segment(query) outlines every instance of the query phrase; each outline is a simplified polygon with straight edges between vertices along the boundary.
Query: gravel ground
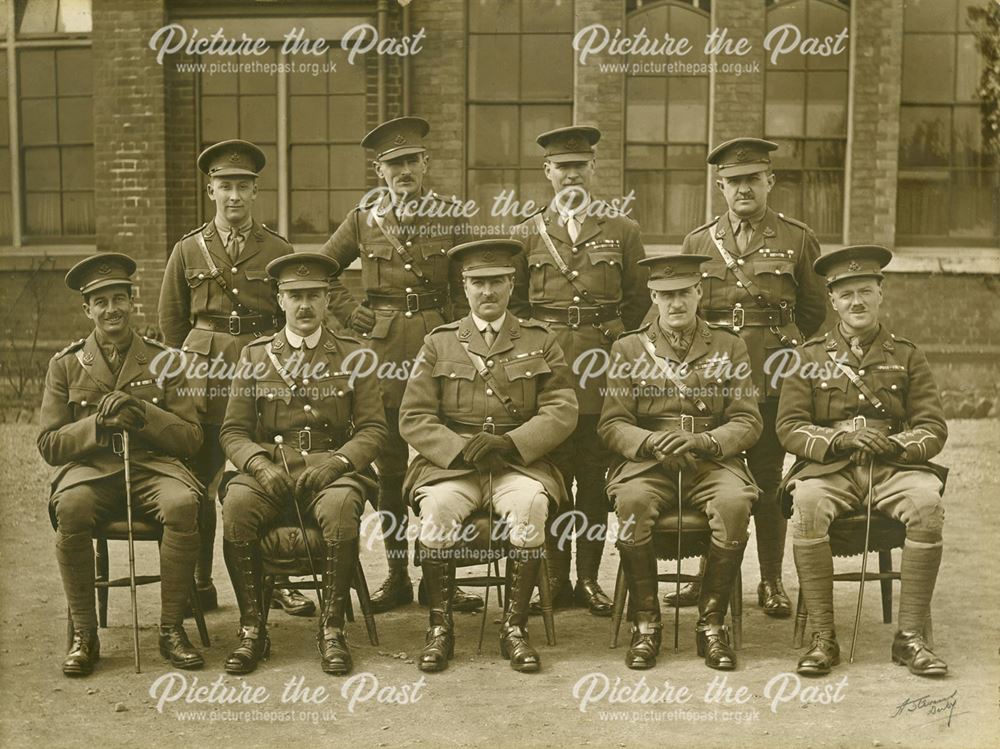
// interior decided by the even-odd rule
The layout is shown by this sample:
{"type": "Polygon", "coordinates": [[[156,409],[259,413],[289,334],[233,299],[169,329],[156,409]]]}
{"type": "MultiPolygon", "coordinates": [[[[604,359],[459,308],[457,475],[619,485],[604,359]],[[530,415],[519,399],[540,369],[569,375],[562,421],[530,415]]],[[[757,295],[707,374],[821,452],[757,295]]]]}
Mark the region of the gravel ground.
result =
{"type": "MultiPolygon", "coordinates": [[[[143,674],[133,673],[128,592],[120,589],[111,594],[110,627],[101,633],[102,659],[91,678],[65,679],[59,670],[65,643],[65,604],[57,572],[45,502],[50,471],[35,451],[36,428],[26,424],[0,425],[0,673],[0,742],[5,746],[205,746],[217,741],[249,747],[301,738],[330,745],[433,747],[458,745],[541,746],[585,745],[626,747],[657,742],[656,732],[668,732],[670,742],[729,747],[738,744],[817,747],[882,746],[984,747],[1000,745],[1000,668],[997,657],[1000,590],[992,576],[1000,570],[995,530],[996,475],[1000,464],[1000,421],[952,421],[952,437],[939,461],[952,467],[947,496],[946,553],[935,599],[934,620],[937,651],[950,663],[951,675],[940,681],[921,680],[891,663],[888,653],[895,627],[881,624],[878,586],[868,586],[857,660],[837,668],[831,677],[800,682],[792,675],[798,654],[791,646],[792,622],[765,618],[755,606],[755,550],[748,549],[744,571],[744,644],[738,669],[725,677],[705,667],[694,651],[694,610],[682,611],[680,653],[672,653],[672,614],[665,611],[665,646],[656,670],[636,673],[622,665],[623,651],[607,648],[608,623],[578,610],[557,614],[558,646],[540,646],[544,669],[536,675],[517,675],[499,656],[496,640],[497,610],[493,607],[482,654],[475,653],[480,617],[457,614],[456,658],[444,674],[422,676],[412,661],[423,641],[424,613],[417,605],[378,618],[381,646],[369,646],[361,624],[348,625],[356,666],[353,680],[323,675],[313,641],[315,620],[272,614],[272,659],[246,679],[225,676],[221,666],[232,643],[237,613],[219,550],[216,573],[222,608],[207,615],[212,641],[204,671],[173,674],[157,654],[155,628],[159,607],[155,585],[139,590],[143,674]],[[243,689],[241,703],[219,702],[243,689]]],[[[844,645],[849,643],[857,588],[841,583],[835,588],[838,623],[844,645]]],[[[370,586],[377,586],[386,569],[380,543],[362,554],[370,586]]],[[[610,546],[600,575],[606,591],[612,591],[618,557],[610,546]]],[[[112,545],[112,573],[127,574],[125,545],[112,545]]],[[[139,570],[156,570],[155,552],[140,543],[137,554],[139,570]]],[[[783,572],[794,600],[796,579],[789,552],[783,572]]],[[[544,643],[541,622],[533,619],[532,637],[544,643]]],[[[837,561],[838,570],[857,567],[858,558],[837,561]]]]}

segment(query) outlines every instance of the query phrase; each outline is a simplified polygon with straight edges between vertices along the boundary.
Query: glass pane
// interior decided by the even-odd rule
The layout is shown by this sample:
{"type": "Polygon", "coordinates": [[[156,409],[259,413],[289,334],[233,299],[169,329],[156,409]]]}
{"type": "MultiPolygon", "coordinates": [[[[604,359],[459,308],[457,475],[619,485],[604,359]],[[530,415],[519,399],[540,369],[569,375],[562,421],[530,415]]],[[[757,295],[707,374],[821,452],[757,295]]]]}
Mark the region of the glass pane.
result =
{"type": "Polygon", "coordinates": [[[240,123],[240,137],[256,143],[276,141],[277,116],[276,111],[276,96],[241,96],[239,101],[240,123]]]}
{"type": "Polygon", "coordinates": [[[9,150],[5,149],[0,149],[0,193],[9,193],[11,189],[10,160],[9,150]]]}
{"type": "Polygon", "coordinates": [[[692,168],[704,172],[705,168],[708,149],[706,145],[671,145],[666,148],[666,163],[668,167],[676,168],[692,168]]]}
{"type": "Polygon", "coordinates": [[[296,70],[288,75],[289,91],[291,95],[314,94],[327,94],[327,77],[334,78],[336,74],[323,73],[321,69],[323,64],[322,59],[309,55],[298,54],[289,56],[289,60],[296,65],[296,70]],[[314,75],[311,70],[313,65],[319,66],[318,74],[314,75]]]}
{"type": "Polygon", "coordinates": [[[666,138],[666,80],[662,78],[627,78],[626,83],[626,140],[634,142],[664,142],[666,138]]]}
{"type": "Polygon", "coordinates": [[[28,0],[17,3],[23,10],[20,26],[18,30],[21,33],[52,33],[56,30],[57,22],[57,3],[53,0],[28,0]]]}
{"type": "Polygon", "coordinates": [[[944,170],[927,170],[919,173],[906,174],[901,171],[897,189],[897,236],[945,236],[948,229],[949,197],[950,189],[948,172],[944,170]]]}
{"type": "MultiPolygon", "coordinates": [[[[271,72],[251,72],[242,70],[238,73],[240,94],[273,94],[276,90],[277,76],[271,72]]],[[[276,50],[272,47],[261,56],[242,55],[238,58],[241,65],[250,66],[257,64],[261,65],[274,64],[276,60],[276,50]]]]}
{"type": "Polygon", "coordinates": [[[30,192],[25,194],[25,229],[27,233],[40,235],[57,236],[61,233],[61,201],[59,192],[43,193],[36,193],[30,192]]]}
{"type": "Polygon", "coordinates": [[[951,227],[950,236],[960,238],[996,238],[999,230],[1000,218],[993,207],[993,201],[999,196],[996,173],[983,171],[957,171],[952,173],[951,198],[951,227]]]}
{"type": "MultiPolygon", "coordinates": [[[[842,5],[834,5],[823,0],[809,0],[809,27],[808,36],[823,40],[829,37],[835,38],[849,27],[849,11],[842,5]]],[[[828,56],[813,55],[808,58],[808,68],[813,69],[834,69],[847,70],[849,58],[849,47],[850,41],[849,37],[843,45],[843,50],[840,54],[828,56]]]]}
{"type": "Polygon", "coordinates": [[[63,226],[63,234],[72,236],[91,235],[95,234],[94,201],[93,191],[88,192],[67,192],[62,194],[63,226]]]}
{"type": "Polygon", "coordinates": [[[975,167],[980,166],[980,161],[982,145],[981,118],[979,108],[972,106],[954,107],[953,128],[953,162],[954,166],[975,167]]]}
{"type": "MultiPolygon", "coordinates": [[[[518,186],[516,197],[522,209],[527,210],[529,201],[533,202],[536,209],[546,204],[551,200],[553,191],[551,185],[541,169],[522,169],[518,174],[518,186]]],[[[520,216],[510,216],[504,217],[504,222],[512,226],[524,218],[523,212],[520,216]]],[[[487,206],[484,210],[489,210],[491,206],[487,206]]]]}
{"type": "Polygon", "coordinates": [[[92,191],[94,187],[94,155],[92,146],[74,146],[62,148],[62,186],[64,190],[85,190],[92,191]]]}
{"type": "Polygon", "coordinates": [[[518,99],[518,85],[520,76],[519,63],[519,36],[498,36],[478,35],[469,37],[469,65],[468,82],[470,99],[518,99]]]}
{"type": "Polygon", "coordinates": [[[327,100],[325,96],[290,96],[289,117],[290,141],[294,143],[313,142],[327,142],[327,100]]]}
{"type": "Polygon", "coordinates": [[[677,77],[668,80],[667,137],[669,142],[707,142],[708,91],[708,79],[704,77],[677,77]]]}
{"type": "Polygon", "coordinates": [[[569,125],[572,120],[572,105],[523,105],[521,109],[520,144],[520,164],[525,167],[540,169],[544,156],[543,149],[537,144],[536,139],[539,134],[558,127],[569,125]]]}
{"type": "Polygon", "coordinates": [[[19,53],[19,94],[23,98],[54,96],[56,92],[55,73],[55,61],[54,50],[24,50],[19,53]]]}
{"type": "Polygon", "coordinates": [[[83,95],[92,93],[92,76],[91,49],[65,49],[57,51],[58,90],[61,95],[83,95]]]}
{"type": "MultiPolygon", "coordinates": [[[[271,228],[277,230],[278,225],[277,212],[277,192],[274,190],[265,190],[261,189],[258,194],[254,207],[254,217],[271,228]]],[[[210,212],[205,215],[214,215],[210,212]]]]}
{"type": "Polygon", "coordinates": [[[291,235],[312,234],[327,234],[329,227],[329,215],[328,196],[325,191],[311,191],[293,190],[291,195],[290,216],[290,231],[291,235]]]}
{"type": "MultiPolygon", "coordinates": [[[[766,12],[766,23],[768,35],[776,28],[789,24],[800,30],[803,34],[807,34],[806,11],[806,2],[800,1],[771,8],[766,12]]],[[[780,69],[784,70],[805,68],[807,58],[799,52],[797,47],[796,51],[785,53],[779,56],[776,63],[771,63],[771,54],[766,51],[766,64],[768,69],[780,69]]],[[[782,38],[782,32],[770,37],[770,46],[772,50],[779,44],[782,38]]],[[[794,32],[789,31],[788,41],[794,40],[794,32]]],[[[789,46],[787,41],[784,45],[789,46]]]]}
{"type": "Polygon", "coordinates": [[[806,119],[806,135],[814,137],[819,136],[835,136],[846,135],[846,122],[848,90],[848,72],[811,72],[808,76],[809,83],[806,119]]]}
{"type": "Polygon", "coordinates": [[[60,0],[57,27],[58,32],[92,32],[91,0],[60,0]]]}
{"type": "Polygon", "coordinates": [[[24,149],[24,165],[25,187],[28,191],[56,190],[60,189],[60,172],[59,149],[55,147],[47,147],[45,148],[32,148],[24,149]]]}
{"type": "Polygon", "coordinates": [[[679,39],[684,38],[691,40],[691,51],[680,59],[689,64],[703,64],[708,62],[709,58],[704,53],[704,41],[710,32],[708,16],[693,9],[676,6],[670,6],[670,23],[669,30],[671,37],[679,39]]]}
{"type": "Polygon", "coordinates": [[[803,171],[783,171],[775,170],[775,185],[768,199],[768,205],[776,211],[780,211],[788,215],[802,220],[806,220],[803,214],[801,196],[803,171]]]}
{"type": "Polygon", "coordinates": [[[358,190],[334,190],[329,193],[329,221],[328,228],[331,233],[335,230],[353,208],[357,207],[360,196],[358,190]]]}
{"type": "Polygon", "coordinates": [[[517,222],[509,218],[505,220],[504,216],[494,215],[492,209],[495,199],[504,189],[508,192],[515,191],[514,199],[519,200],[520,196],[516,194],[517,176],[517,171],[512,169],[502,170],[473,169],[468,172],[468,199],[474,200],[479,209],[475,217],[477,222],[488,225],[511,224],[517,222]]]}
{"type": "Polygon", "coordinates": [[[533,3],[522,3],[523,24],[522,25],[523,31],[556,31],[571,32],[574,28],[573,0],[546,0],[545,2],[533,3]]]}
{"type": "Polygon", "coordinates": [[[327,148],[323,146],[291,146],[291,167],[290,184],[300,189],[317,188],[326,188],[328,184],[328,167],[327,148]]]}
{"type": "Polygon", "coordinates": [[[91,97],[70,97],[68,98],[60,98],[58,106],[59,135],[60,143],[93,142],[93,101],[91,97]]]}
{"type": "MultiPolygon", "coordinates": [[[[265,167],[258,177],[258,182],[260,191],[269,190],[274,190],[277,185],[277,150],[276,146],[269,144],[261,144],[257,144],[265,155],[265,167]]],[[[277,224],[271,224],[273,228],[277,224]]]]}
{"type": "Polygon", "coordinates": [[[644,235],[664,235],[666,228],[666,210],[664,196],[665,173],[661,171],[637,171],[627,170],[625,174],[625,193],[634,190],[635,198],[631,217],[640,223],[644,235]]]}
{"type": "Polygon", "coordinates": [[[804,151],[804,161],[806,166],[843,169],[845,156],[846,140],[823,140],[819,141],[803,141],[804,151]]]}
{"type": "Polygon", "coordinates": [[[950,107],[928,107],[902,106],[900,112],[900,166],[923,166],[936,165],[947,166],[950,160],[951,138],[950,107]]]}
{"type": "MultiPolygon", "coordinates": [[[[199,75],[202,94],[203,98],[207,95],[236,94],[238,91],[238,76],[230,74],[212,74],[206,71],[199,75]]],[[[196,58],[198,62],[208,65],[218,58],[205,55],[196,58]]]]}
{"type": "Polygon", "coordinates": [[[469,32],[474,33],[518,32],[519,26],[520,0],[469,0],[468,5],[469,32]]]}
{"type": "Polygon", "coordinates": [[[630,37],[638,34],[640,30],[645,29],[647,37],[653,39],[661,39],[668,30],[668,6],[658,4],[651,7],[645,7],[627,16],[627,31],[630,37]]]}
{"type": "Polygon", "coordinates": [[[364,95],[343,95],[328,97],[328,127],[329,139],[333,141],[347,141],[358,145],[366,130],[365,126],[366,100],[364,95]]]}
{"type": "Polygon", "coordinates": [[[803,175],[803,205],[801,214],[790,214],[804,221],[821,237],[840,237],[843,231],[843,171],[804,171],[803,175]]]}
{"type": "Polygon", "coordinates": [[[626,145],[625,169],[662,169],[664,166],[664,146],[640,145],[626,145]]]}
{"type": "Polygon", "coordinates": [[[956,5],[955,0],[906,0],[904,11],[904,31],[954,31],[956,20],[956,5]]]}
{"type": "Polygon", "coordinates": [[[781,169],[788,169],[801,168],[803,164],[804,154],[804,141],[797,139],[773,139],[780,147],[771,153],[772,168],[776,170],[781,169]]]}
{"type": "Polygon", "coordinates": [[[903,47],[903,70],[902,101],[929,102],[950,102],[954,96],[955,54],[955,37],[947,35],[911,34],[905,36],[903,47]]]}
{"type": "Polygon", "coordinates": [[[977,90],[982,72],[985,66],[985,61],[976,46],[975,37],[971,35],[963,34],[958,36],[958,51],[956,93],[955,97],[957,101],[978,101],[977,90]]]}
{"type": "Polygon", "coordinates": [[[534,35],[524,38],[521,46],[522,58],[522,70],[526,72],[521,85],[521,99],[571,99],[573,95],[574,52],[572,48],[572,37],[568,35],[534,35]]]}
{"type": "Polygon", "coordinates": [[[10,242],[12,234],[13,209],[12,200],[10,193],[0,193],[0,241],[10,242]]]}
{"type": "Polygon", "coordinates": [[[691,171],[667,171],[666,176],[666,235],[680,238],[704,222],[705,210],[705,170],[691,171]]]}
{"type": "Polygon", "coordinates": [[[238,132],[237,97],[210,96],[201,98],[201,118],[202,138],[205,143],[212,143],[231,138],[238,132]]]}
{"type": "Polygon", "coordinates": [[[775,136],[801,136],[804,132],[805,73],[768,71],[765,75],[766,98],[765,103],[765,131],[768,137],[775,136]]]}
{"type": "Polygon", "coordinates": [[[330,187],[353,188],[364,191],[366,165],[362,149],[352,145],[335,145],[329,147],[329,163],[330,187]]]}
{"type": "Polygon", "coordinates": [[[23,99],[21,103],[22,143],[28,145],[57,142],[56,101],[53,97],[49,99],[23,99]]]}
{"type": "Polygon", "coordinates": [[[518,163],[518,108],[514,105],[469,105],[468,145],[470,166],[496,166],[513,165],[518,163]]]}
{"type": "Polygon", "coordinates": [[[365,60],[365,55],[357,55],[353,65],[348,64],[348,56],[346,51],[338,48],[330,51],[328,57],[330,63],[336,65],[335,72],[327,72],[327,84],[329,93],[364,93],[366,89],[365,76],[366,67],[365,60]]]}

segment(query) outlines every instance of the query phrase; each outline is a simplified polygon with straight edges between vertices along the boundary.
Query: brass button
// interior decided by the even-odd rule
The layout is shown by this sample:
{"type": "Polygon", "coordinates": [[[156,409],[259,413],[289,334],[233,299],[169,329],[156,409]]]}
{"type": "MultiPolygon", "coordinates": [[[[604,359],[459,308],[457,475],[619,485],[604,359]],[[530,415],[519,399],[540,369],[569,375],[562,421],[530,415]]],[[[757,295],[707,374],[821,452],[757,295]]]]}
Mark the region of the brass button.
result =
{"type": "Polygon", "coordinates": [[[455,372],[451,372],[449,375],[450,378],[454,378],[456,377],[456,373],[455,372]]]}
{"type": "Polygon", "coordinates": [[[741,266],[745,265],[745,261],[741,258],[737,260],[737,264],[741,266]]]}
{"type": "Polygon", "coordinates": [[[413,293],[413,291],[412,287],[407,287],[406,286],[405,291],[408,295],[409,293],[413,293]]]}
{"type": "Polygon", "coordinates": [[[88,405],[88,401],[86,400],[81,400],[81,404],[80,402],[81,407],[85,407],[88,405]]]}
{"type": "Polygon", "coordinates": [[[578,295],[573,297],[573,302],[577,303],[580,302],[580,298],[578,295]]]}
{"type": "Polygon", "coordinates": [[[267,393],[266,395],[266,399],[270,401],[271,400],[273,400],[274,396],[272,393],[267,393]]]}
{"type": "Polygon", "coordinates": [[[155,395],[152,399],[152,403],[155,404],[159,403],[158,402],[158,397],[155,397],[155,395]]]}
{"type": "Polygon", "coordinates": [[[232,273],[236,273],[238,272],[238,268],[234,266],[231,270],[232,273]]]}
{"type": "Polygon", "coordinates": [[[306,450],[302,450],[301,453],[300,453],[303,458],[306,458],[308,455],[308,451],[306,450]]]}
{"type": "Polygon", "coordinates": [[[527,377],[531,377],[532,376],[532,372],[530,370],[526,370],[525,374],[527,377]]]}
{"type": "Polygon", "coordinates": [[[404,316],[407,318],[411,318],[413,317],[413,313],[411,311],[407,311],[404,316]]]}
{"type": "Polygon", "coordinates": [[[238,294],[239,292],[240,291],[236,288],[233,288],[232,290],[233,294],[238,294]]]}
{"type": "Polygon", "coordinates": [[[371,259],[372,259],[375,257],[374,253],[370,252],[368,254],[368,258],[371,259]]]}
{"type": "Polygon", "coordinates": [[[197,277],[198,277],[199,280],[204,280],[205,276],[205,274],[203,273],[199,273],[197,277]]]}
{"type": "Polygon", "coordinates": [[[858,374],[862,376],[866,375],[865,374],[865,370],[863,369],[859,369],[858,374]]]}
{"type": "Polygon", "coordinates": [[[487,367],[493,367],[494,365],[494,360],[490,359],[485,362],[485,363],[487,367]]]}
{"type": "Polygon", "coordinates": [[[896,391],[898,390],[898,386],[896,384],[892,384],[890,388],[892,391],[896,391]]]}
{"type": "Polygon", "coordinates": [[[487,393],[485,394],[489,396],[493,395],[493,391],[491,388],[487,388],[485,392],[487,393]]]}
{"type": "Polygon", "coordinates": [[[863,393],[859,393],[859,397],[858,395],[860,401],[865,401],[866,399],[865,395],[863,393]]]}
{"type": "Polygon", "coordinates": [[[408,271],[412,269],[412,265],[410,263],[406,263],[405,265],[404,263],[404,269],[408,271]]]}
{"type": "Polygon", "coordinates": [[[309,384],[309,382],[310,382],[308,378],[303,378],[302,383],[304,386],[309,384]]]}
{"type": "Polygon", "coordinates": [[[307,404],[303,406],[303,408],[305,412],[309,412],[312,411],[312,406],[309,404],[307,404]]]}
{"type": "Polygon", "coordinates": [[[345,394],[346,393],[342,390],[338,390],[337,389],[336,394],[339,397],[343,397],[345,394]]]}
{"type": "Polygon", "coordinates": [[[828,387],[828,383],[824,381],[820,385],[821,389],[827,389],[828,387]]]}
{"type": "Polygon", "coordinates": [[[706,272],[702,272],[702,277],[704,278],[708,277],[708,273],[706,272]]]}
{"type": "Polygon", "coordinates": [[[741,281],[737,281],[736,284],[737,287],[742,288],[743,288],[743,284],[741,281]]]}

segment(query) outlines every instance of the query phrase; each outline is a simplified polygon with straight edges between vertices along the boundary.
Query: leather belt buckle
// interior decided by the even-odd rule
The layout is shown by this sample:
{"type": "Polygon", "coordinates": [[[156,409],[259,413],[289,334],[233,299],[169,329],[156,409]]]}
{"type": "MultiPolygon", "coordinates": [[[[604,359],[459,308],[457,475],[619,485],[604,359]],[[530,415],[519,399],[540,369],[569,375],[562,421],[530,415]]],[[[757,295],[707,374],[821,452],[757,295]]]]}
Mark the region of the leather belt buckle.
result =
{"type": "Polygon", "coordinates": [[[745,310],[741,307],[735,307],[732,312],[732,326],[735,331],[739,331],[745,324],[745,310]]]}
{"type": "Polygon", "coordinates": [[[228,319],[228,325],[229,333],[234,336],[238,336],[242,333],[241,325],[242,321],[240,317],[236,316],[230,316],[228,319]]]}
{"type": "Polygon", "coordinates": [[[867,422],[866,417],[862,415],[858,415],[853,418],[853,427],[855,431],[862,429],[867,427],[867,422]]]}
{"type": "Polygon", "coordinates": [[[306,429],[298,430],[298,449],[304,451],[308,451],[312,449],[312,444],[311,431],[306,429]]]}
{"type": "Polygon", "coordinates": [[[578,327],[581,323],[581,311],[580,307],[576,305],[573,305],[567,308],[567,323],[571,326],[578,327]]]}
{"type": "Polygon", "coordinates": [[[489,434],[495,434],[496,424],[492,421],[492,417],[487,417],[482,426],[482,431],[489,434]]]}
{"type": "Polygon", "coordinates": [[[405,296],[406,311],[412,313],[420,310],[420,299],[418,293],[407,293],[405,296]]]}
{"type": "Polygon", "coordinates": [[[681,431],[695,433],[695,419],[693,415],[680,415],[681,431]]]}
{"type": "Polygon", "coordinates": [[[118,455],[124,456],[124,438],[122,433],[118,432],[112,432],[111,439],[112,449],[115,454],[118,455]]]}

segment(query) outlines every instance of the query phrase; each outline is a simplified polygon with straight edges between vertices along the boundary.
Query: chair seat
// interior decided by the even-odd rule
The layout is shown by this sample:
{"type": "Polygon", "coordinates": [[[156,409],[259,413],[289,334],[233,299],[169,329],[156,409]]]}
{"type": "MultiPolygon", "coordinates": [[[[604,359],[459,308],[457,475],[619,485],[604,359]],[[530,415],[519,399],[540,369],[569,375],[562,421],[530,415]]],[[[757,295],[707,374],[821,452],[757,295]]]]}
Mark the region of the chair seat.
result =
{"type": "MultiPolygon", "coordinates": [[[[837,518],[830,524],[829,533],[833,556],[843,557],[859,555],[863,552],[866,512],[857,512],[837,518]]],[[[906,538],[906,527],[902,522],[878,512],[873,512],[871,518],[871,527],[868,547],[870,551],[885,551],[903,546],[906,538]]]]}
{"type": "MultiPolygon", "coordinates": [[[[699,557],[707,553],[711,538],[711,529],[706,515],[694,510],[682,509],[681,518],[681,559],[699,557]]],[[[653,530],[653,540],[658,559],[677,559],[677,517],[675,511],[660,516],[655,522],[653,530]]]]}
{"type": "MultiPolygon", "coordinates": [[[[109,521],[97,526],[94,533],[95,538],[104,538],[108,540],[128,540],[128,522],[123,518],[109,521]]],[[[133,539],[139,541],[159,540],[162,536],[162,527],[159,523],[142,519],[134,519],[132,524],[133,528],[133,539]]]]}
{"type": "Polygon", "coordinates": [[[310,552],[318,572],[322,570],[326,556],[326,545],[320,529],[314,525],[306,525],[307,541],[303,540],[302,532],[298,526],[281,526],[272,527],[261,539],[261,548],[264,574],[277,574],[300,575],[309,573],[309,556],[310,552]]]}

